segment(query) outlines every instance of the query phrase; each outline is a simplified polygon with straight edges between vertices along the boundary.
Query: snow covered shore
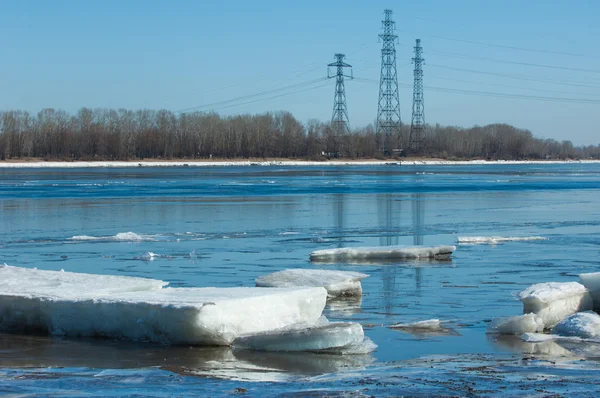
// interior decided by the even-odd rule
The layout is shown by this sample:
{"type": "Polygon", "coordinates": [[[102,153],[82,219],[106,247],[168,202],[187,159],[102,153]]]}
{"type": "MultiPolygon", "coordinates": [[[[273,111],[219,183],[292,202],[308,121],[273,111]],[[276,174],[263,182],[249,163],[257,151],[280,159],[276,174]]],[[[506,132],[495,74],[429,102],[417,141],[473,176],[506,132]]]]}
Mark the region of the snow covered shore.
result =
{"type": "Polygon", "coordinates": [[[499,160],[495,161],[479,160],[455,161],[433,159],[429,160],[351,160],[317,161],[290,160],[254,161],[243,160],[229,161],[197,161],[193,160],[187,161],[72,161],[22,161],[0,161],[0,168],[115,168],[138,167],[187,167],[245,166],[362,166],[403,165],[409,166],[416,165],[506,165],[537,164],[599,164],[600,160],[584,160],[570,161],[548,160],[529,160],[511,161],[499,160]]]}

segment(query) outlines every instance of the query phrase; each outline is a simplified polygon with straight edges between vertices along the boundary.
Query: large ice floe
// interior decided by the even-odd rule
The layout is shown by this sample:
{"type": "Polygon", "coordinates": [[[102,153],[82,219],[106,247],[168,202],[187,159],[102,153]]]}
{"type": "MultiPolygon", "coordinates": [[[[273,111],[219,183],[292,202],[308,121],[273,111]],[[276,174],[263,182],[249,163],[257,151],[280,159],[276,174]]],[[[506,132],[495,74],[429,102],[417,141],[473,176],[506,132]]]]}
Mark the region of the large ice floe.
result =
{"type": "Polygon", "coordinates": [[[500,244],[505,242],[526,241],[534,241],[547,240],[547,238],[539,236],[512,237],[490,236],[492,237],[478,236],[474,236],[470,237],[458,237],[458,244],[468,244],[472,245],[481,244],[486,244],[493,245],[500,244]]]}
{"type": "Polygon", "coordinates": [[[596,313],[591,311],[587,311],[574,314],[561,321],[553,327],[552,332],[553,334],[561,336],[566,336],[579,337],[585,339],[600,339],[600,316],[596,313]]]}
{"type": "Polygon", "coordinates": [[[456,246],[437,246],[433,247],[417,246],[410,247],[400,246],[387,246],[385,247],[353,247],[332,249],[328,249],[313,251],[310,255],[310,260],[314,262],[337,262],[341,261],[356,262],[373,262],[382,261],[405,260],[424,259],[447,260],[456,249],[456,246]]]}
{"type": "Polygon", "coordinates": [[[592,299],[584,285],[576,282],[549,282],[543,283],[535,284],[522,291],[519,296],[523,304],[523,314],[532,313],[541,318],[546,328],[550,328],[572,314],[583,311],[591,310],[593,307],[592,299]]]}
{"type": "Polygon", "coordinates": [[[287,269],[256,278],[256,287],[323,287],[327,290],[329,297],[348,296],[356,296],[362,294],[362,287],[360,281],[369,275],[357,272],[329,270],[309,269],[287,269]]]}
{"type": "Polygon", "coordinates": [[[230,345],[238,336],[255,334],[299,324],[306,325],[315,324],[320,317],[325,304],[327,294],[325,288],[167,288],[164,281],[120,276],[94,275],[20,268],[5,265],[0,267],[0,328],[10,331],[23,332],[38,332],[69,336],[98,336],[167,344],[230,345]]]}
{"type": "Polygon", "coordinates": [[[535,333],[544,331],[545,326],[542,318],[532,313],[522,315],[498,318],[488,324],[486,332],[490,334],[520,335],[524,333],[531,332],[535,333]]]}

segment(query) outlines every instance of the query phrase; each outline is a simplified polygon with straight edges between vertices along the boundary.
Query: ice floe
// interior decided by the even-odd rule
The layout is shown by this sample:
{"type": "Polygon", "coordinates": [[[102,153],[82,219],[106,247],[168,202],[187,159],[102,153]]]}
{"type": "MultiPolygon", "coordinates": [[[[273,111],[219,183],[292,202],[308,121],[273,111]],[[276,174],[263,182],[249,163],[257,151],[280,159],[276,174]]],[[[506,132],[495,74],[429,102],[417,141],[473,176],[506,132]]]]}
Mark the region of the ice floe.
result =
{"type": "Polygon", "coordinates": [[[567,317],[575,313],[583,311],[591,310],[593,306],[593,302],[591,297],[584,285],[576,282],[549,282],[543,283],[535,284],[522,291],[519,296],[523,304],[523,314],[533,313],[542,319],[546,328],[550,328],[567,317]]]}
{"type": "Polygon", "coordinates": [[[437,246],[433,247],[415,246],[411,247],[399,246],[387,246],[385,247],[353,247],[333,249],[328,249],[313,251],[310,255],[310,260],[314,262],[326,262],[347,261],[351,262],[372,261],[408,260],[417,259],[429,259],[442,260],[449,259],[452,253],[456,250],[456,246],[437,246]]]}
{"type": "Polygon", "coordinates": [[[347,271],[326,270],[312,269],[288,269],[259,277],[256,280],[256,287],[283,287],[318,286],[323,287],[327,290],[329,297],[362,295],[362,291],[361,280],[369,276],[363,273],[347,271]]]}
{"type": "Polygon", "coordinates": [[[437,330],[442,329],[442,322],[438,319],[430,319],[428,320],[424,320],[411,323],[399,323],[390,325],[389,327],[395,329],[418,330],[437,330]]]}
{"type": "Polygon", "coordinates": [[[544,237],[538,236],[514,237],[506,237],[494,236],[490,237],[480,236],[475,236],[471,237],[458,237],[458,244],[469,244],[473,245],[478,244],[489,244],[493,245],[498,244],[505,242],[524,241],[534,241],[545,240],[549,239],[544,237]]]}
{"type": "Polygon", "coordinates": [[[563,336],[579,337],[585,339],[600,339],[600,316],[594,312],[590,311],[581,312],[571,315],[554,326],[552,330],[552,334],[563,336]]]}
{"type": "Polygon", "coordinates": [[[6,266],[0,269],[0,325],[4,330],[23,332],[34,331],[67,336],[99,336],[140,341],[149,341],[168,344],[228,345],[239,336],[259,333],[298,324],[315,324],[324,309],[327,294],[324,288],[165,288],[165,282],[131,277],[77,274],[66,272],[42,271],[6,266]]]}
{"type": "Polygon", "coordinates": [[[522,315],[498,318],[489,323],[486,329],[487,334],[497,334],[520,335],[527,332],[542,332],[545,327],[543,319],[532,313],[522,315]]]}

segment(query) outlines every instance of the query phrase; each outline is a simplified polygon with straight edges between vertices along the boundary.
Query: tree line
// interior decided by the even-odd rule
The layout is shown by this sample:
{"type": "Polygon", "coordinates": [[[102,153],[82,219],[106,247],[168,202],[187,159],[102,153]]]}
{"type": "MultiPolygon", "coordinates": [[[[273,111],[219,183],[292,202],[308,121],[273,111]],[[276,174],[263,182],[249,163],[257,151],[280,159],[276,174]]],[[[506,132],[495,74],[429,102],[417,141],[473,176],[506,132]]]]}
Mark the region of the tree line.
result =
{"type": "MultiPolygon", "coordinates": [[[[222,116],[216,113],[195,112],[178,114],[165,110],[88,109],[83,107],[74,115],[61,110],[45,109],[35,114],[17,110],[0,111],[0,159],[40,158],[50,160],[107,160],[245,158],[284,158],[316,160],[330,158],[386,158],[382,151],[384,137],[377,134],[373,125],[339,133],[329,124],[312,119],[304,125],[288,112],[270,112],[252,115],[222,116]]],[[[426,125],[422,143],[418,149],[410,146],[410,126],[401,125],[397,136],[389,137],[385,147],[396,149],[395,154],[450,159],[567,159],[600,158],[600,145],[576,147],[569,141],[536,138],[530,131],[503,124],[466,128],[432,125],[426,125]]]]}

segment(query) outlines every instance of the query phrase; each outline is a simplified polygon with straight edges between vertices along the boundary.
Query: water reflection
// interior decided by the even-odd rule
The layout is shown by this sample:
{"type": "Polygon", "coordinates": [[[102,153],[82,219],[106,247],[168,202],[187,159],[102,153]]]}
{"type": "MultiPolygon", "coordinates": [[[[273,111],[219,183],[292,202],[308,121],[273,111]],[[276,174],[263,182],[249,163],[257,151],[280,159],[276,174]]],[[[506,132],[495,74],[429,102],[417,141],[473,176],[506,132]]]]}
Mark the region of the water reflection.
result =
{"type": "Polygon", "coordinates": [[[68,368],[79,367],[105,369],[118,369],[160,367],[175,371],[184,371],[189,374],[193,374],[236,379],[250,379],[264,380],[266,372],[274,381],[282,378],[285,374],[302,375],[316,375],[350,369],[361,370],[375,359],[370,355],[340,355],[305,353],[265,352],[232,349],[227,347],[208,347],[164,346],[103,339],[67,339],[42,336],[29,336],[0,333],[0,367],[64,367],[68,368]]]}

